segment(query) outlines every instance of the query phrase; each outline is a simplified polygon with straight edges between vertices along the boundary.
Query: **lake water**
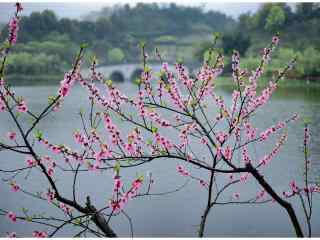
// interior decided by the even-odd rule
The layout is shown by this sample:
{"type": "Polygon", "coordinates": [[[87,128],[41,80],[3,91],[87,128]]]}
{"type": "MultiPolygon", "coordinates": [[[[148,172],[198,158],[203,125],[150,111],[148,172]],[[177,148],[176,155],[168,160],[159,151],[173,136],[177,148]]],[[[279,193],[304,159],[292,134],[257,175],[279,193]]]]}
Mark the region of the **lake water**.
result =
{"type": "MultiPolygon", "coordinates": [[[[197,237],[197,231],[201,216],[206,204],[207,194],[205,190],[200,188],[198,182],[191,182],[180,191],[166,196],[151,196],[131,201],[125,209],[132,219],[135,237],[197,237]]],[[[247,236],[254,237],[294,236],[294,232],[286,212],[274,202],[262,205],[240,205],[218,206],[212,209],[207,224],[205,236],[212,237],[243,237],[247,236]]],[[[279,89],[270,103],[259,112],[255,122],[257,127],[267,127],[280,120],[288,118],[295,112],[312,120],[311,127],[312,138],[311,151],[311,163],[312,169],[310,179],[317,182],[320,172],[320,88],[299,87],[301,88],[279,89]]],[[[279,154],[264,172],[265,177],[279,193],[289,188],[288,184],[291,179],[301,180],[303,176],[303,158],[302,147],[303,125],[297,123],[289,126],[288,131],[289,137],[288,141],[279,154]]],[[[77,114],[81,106],[86,106],[86,92],[79,86],[75,86],[60,112],[45,119],[40,125],[45,135],[53,142],[64,143],[73,147],[72,132],[76,129],[80,129],[81,125],[77,114]]],[[[176,174],[176,166],[178,162],[172,159],[161,159],[134,169],[122,169],[122,175],[128,180],[132,179],[138,174],[144,174],[151,171],[155,181],[152,192],[162,192],[175,189],[184,183],[186,179],[176,174]]],[[[78,188],[78,199],[83,204],[86,196],[90,195],[93,202],[98,208],[106,205],[113,185],[111,174],[100,174],[89,172],[84,172],[79,175],[78,188]]],[[[30,215],[44,213],[48,216],[56,214],[64,216],[53,208],[48,208],[47,203],[32,198],[21,193],[12,193],[8,184],[1,182],[0,187],[0,204],[1,208],[19,212],[21,207],[29,208],[30,215]]],[[[57,86],[15,87],[16,92],[26,97],[30,109],[38,112],[46,105],[48,96],[56,94],[57,86]]],[[[46,181],[37,169],[20,175],[15,179],[24,188],[31,191],[42,191],[47,188],[46,181]],[[31,185],[25,185],[26,181],[32,181],[31,185]]],[[[15,231],[21,236],[29,236],[34,229],[47,230],[42,226],[22,223],[12,224],[5,218],[0,218],[0,236],[5,236],[7,232],[15,231]]],[[[4,169],[10,169],[16,166],[23,166],[25,162],[23,156],[6,152],[0,152],[0,167],[4,169]]],[[[111,226],[120,237],[130,237],[129,223],[123,215],[111,219],[111,226]]],[[[68,173],[57,171],[57,185],[65,196],[71,197],[72,175],[68,173]]],[[[250,180],[247,184],[226,193],[224,199],[229,199],[233,192],[239,190],[243,200],[256,195],[257,189],[256,181],[250,180]]],[[[313,211],[313,232],[314,236],[320,237],[320,204],[319,197],[315,197],[313,211]]],[[[5,114],[0,113],[0,136],[4,136],[8,130],[14,130],[13,126],[5,114]]],[[[135,90],[136,86],[130,83],[122,83],[117,86],[130,96],[135,90]]],[[[230,101],[231,89],[221,87],[216,91],[230,101]]],[[[300,205],[293,201],[294,206],[297,210],[301,225],[305,228],[305,223],[300,205]]],[[[66,236],[78,232],[73,228],[67,227],[56,236],[66,236]]],[[[190,168],[195,174],[207,179],[207,173],[190,168]]],[[[259,156],[265,150],[258,147],[253,149],[253,154],[259,156]]],[[[2,179],[10,175],[1,174],[2,179]]],[[[274,146],[266,144],[266,149],[274,146]]]]}

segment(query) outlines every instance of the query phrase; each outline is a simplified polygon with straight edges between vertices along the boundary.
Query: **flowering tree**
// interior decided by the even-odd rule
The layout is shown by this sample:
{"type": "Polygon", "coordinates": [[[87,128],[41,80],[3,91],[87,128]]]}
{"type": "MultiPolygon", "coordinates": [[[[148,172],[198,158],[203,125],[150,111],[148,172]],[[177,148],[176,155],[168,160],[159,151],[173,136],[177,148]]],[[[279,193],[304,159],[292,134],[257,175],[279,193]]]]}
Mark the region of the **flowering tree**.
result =
{"type": "MultiPolygon", "coordinates": [[[[8,209],[0,209],[0,214],[5,216],[14,223],[18,221],[34,222],[44,226],[46,231],[37,229],[33,232],[33,237],[42,237],[53,236],[65,226],[72,225],[80,229],[79,236],[88,232],[97,236],[115,237],[116,235],[109,224],[111,218],[123,214],[131,221],[124,209],[129,201],[147,195],[152,195],[153,176],[138,176],[130,182],[124,182],[121,174],[122,168],[131,168],[157,160],[177,160],[177,173],[193,181],[198,181],[201,187],[207,191],[207,201],[199,226],[199,237],[203,236],[209,212],[217,204],[253,204],[273,201],[285,209],[297,236],[303,237],[303,230],[289,199],[293,197],[299,197],[304,210],[308,228],[308,236],[311,236],[312,194],[320,191],[319,186],[308,184],[308,152],[309,130],[306,124],[304,138],[305,168],[306,174],[304,185],[300,187],[294,180],[289,183],[289,190],[279,195],[263,176],[264,167],[272,163],[272,159],[278,154],[287,139],[286,126],[299,119],[297,113],[266,129],[257,129],[252,122],[253,115],[268,102],[277,88],[278,83],[293,66],[296,60],[292,60],[270,83],[259,92],[258,82],[270,60],[272,53],[278,44],[280,37],[274,36],[269,46],[264,49],[260,64],[252,73],[240,68],[240,55],[235,50],[232,57],[232,77],[236,87],[232,94],[232,101],[229,105],[215,92],[215,80],[224,70],[223,56],[219,53],[215,59],[211,49],[208,57],[194,78],[190,77],[189,72],[182,63],[175,64],[175,72],[171,70],[158,51],[156,53],[162,64],[161,71],[155,75],[147,63],[147,54],[142,44],[142,53],[144,70],[138,83],[137,95],[130,97],[122,92],[109,80],[105,81],[103,75],[96,71],[96,59],[93,60],[88,77],[84,77],[80,71],[86,46],[82,45],[71,70],[66,73],[55,96],[49,98],[49,103],[41,112],[35,113],[29,108],[26,99],[17,96],[5,81],[5,66],[7,57],[16,42],[19,25],[19,14],[22,9],[21,4],[16,4],[16,12],[9,24],[9,36],[2,49],[2,62],[0,74],[0,106],[1,114],[8,114],[15,126],[15,130],[7,133],[7,140],[0,143],[0,150],[19,154],[25,157],[17,169],[0,169],[1,173],[11,175],[4,180],[9,183],[13,192],[21,192],[31,197],[45,201],[51,206],[59,209],[64,213],[64,217],[29,216],[25,208],[20,215],[8,209]],[[79,84],[88,93],[89,111],[80,110],[79,117],[82,123],[82,129],[71,133],[78,147],[72,148],[62,142],[52,142],[39,127],[40,122],[63,107],[63,102],[70,94],[75,84],[79,84]],[[79,200],[79,191],[77,187],[78,173],[87,171],[100,172],[112,172],[113,189],[111,195],[101,208],[94,206],[91,195],[79,200]],[[40,170],[47,187],[39,194],[29,191],[14,179],[23,172],[40,170]],[[257,159],[253,159],[249,146],[256,143],[262,146],[277,132],[280,136],[272,151],[257,159]],[[249,199],[242,199],[236,187],[246,184],[248,178],[252,178],[261,186],[256,195],[249,199]],[[55,181],[60,171],[65,171],[72,174],[72,188],[69,198],[61,191],[62,183],[55,181]],[[114,119],[121,118],[131,130],[126,133],[114,119]],[[231,201],[224,201],[223,194],[230,189],[235,189],[231,201]],[[206,157],[202,159],[194,148],[199,146],[206,157]],[[201,173],[201,178],[192,172],[192,166],[196,166],[201,173]],[[30,123],[24,122],[21,116],[27,116],[31,119],[30,123]],[[236,160],[236,153],[241,153],[241,160],[236,160]]],[[[12,237],[16,236],[15,232],[7,234],[12,237]]]]}

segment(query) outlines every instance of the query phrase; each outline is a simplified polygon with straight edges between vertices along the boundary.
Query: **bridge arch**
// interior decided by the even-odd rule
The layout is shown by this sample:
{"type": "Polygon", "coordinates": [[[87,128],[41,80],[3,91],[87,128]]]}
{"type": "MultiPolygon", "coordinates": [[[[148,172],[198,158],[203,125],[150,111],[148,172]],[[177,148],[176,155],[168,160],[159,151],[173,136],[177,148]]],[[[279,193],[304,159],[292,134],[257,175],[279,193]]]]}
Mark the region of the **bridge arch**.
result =
{"type": "Polygon", "coordinates": [[[110,75],[109,79],[110,78],[113,82],[123,82],[125,81],[125,77],[122,71],[118,70],[114,70],[110,75]]]}
{"type": "Polygon", "coordinates": [[[137,68],[131,73],[130,77],[130,81],[134,82],[136,79],[140,79],[141,75],[143,71],[143,69],[141,68],[137,68]]]}

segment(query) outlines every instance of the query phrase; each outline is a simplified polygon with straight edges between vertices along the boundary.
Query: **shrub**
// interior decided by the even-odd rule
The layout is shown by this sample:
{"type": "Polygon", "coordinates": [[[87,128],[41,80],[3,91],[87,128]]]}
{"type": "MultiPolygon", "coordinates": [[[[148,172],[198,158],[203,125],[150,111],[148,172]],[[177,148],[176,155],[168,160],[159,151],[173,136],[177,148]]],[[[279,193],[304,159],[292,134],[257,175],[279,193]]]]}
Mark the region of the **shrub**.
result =
{"type": "Polygon", "coordinates": [[[124,59],[125,56],[123,51],[121,50],[123,49],[118,48],[114,48],[112,49],[108,52],[107,57],[108,63],[112,63],[114,64],[121,63],[124,59]]]}

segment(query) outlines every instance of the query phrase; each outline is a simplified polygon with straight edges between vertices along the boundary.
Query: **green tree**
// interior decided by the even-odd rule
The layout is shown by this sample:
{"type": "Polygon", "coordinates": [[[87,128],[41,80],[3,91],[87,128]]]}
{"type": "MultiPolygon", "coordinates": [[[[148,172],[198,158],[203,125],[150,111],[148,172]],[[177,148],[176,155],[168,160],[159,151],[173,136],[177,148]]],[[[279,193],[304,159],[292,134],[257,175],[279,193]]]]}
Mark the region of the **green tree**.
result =
{"type": "Polygon", "coordinates": [[[119,48],[114,48],[110,50],[107,54],[107,59],[109,63],[118,63],[122,62],[125,56],[123,50],[119,48]]]}
{"type": "Polygon", "coordinates": [[[272,6],[268,15],[266,19],[265,27],[264,28],[269,31],[272,32],[279,30],[283,25],[285,22],[286,18],[284,10],[279,6],[277,5],[273,5],[275,6],[272,6]]]}
{"type": "Polygon", "coordinates": [[[233,50],[237,50],[242,55],[244,55],[251,43],[251,41],[249,35],[240,31],[238,31],[234,33],[229,33],[222,36],[222,47],[225,53],[231,55],[233,50]]]}
{"type": "Polygon", "coordinates": [[[48,34],[53,31],[57,31],[58,22],[57,18],[54,12],[49,10],[46,10],[42,12],[34,12],[28,17],[23,17],[21,23],[21,29],[24,29],[23,30],[19,32],[19,37],[21,43],[21,41],[25,42],[34,39],[41,40],[48,34]]]}
{"type": "Polygon", "coordinates": [[[320,51],[317,50],[313,47],[308,47],[303,51],[302,56],[301,62],[304,68],[304,71],[306,76],[319,76],[320,74],[320,51]]]}
{"type": "Polygon", "coordinates": [[[272,61],[268,67],[266,72],[270,75],[285,67],[289,62],[289,61],[295,57],[297,57],[298,61],[298,62],[294,67],[293,69],[289,71],[287,76],[295,78],[299,78],[304,76],[305,72],[305,71],[304,67],[302,63],[303,55],[298,51],[293,50],[295,49],[289,48],[280,48],[278,52],[275,55],[272,61]]]}
{"type": "Polygon", "coordinates": [[[297,9],[296,12],[298,16],[299,19],[303,19],[310,18],[313,16],[315,7],[315,3],[307,2],[305,3],[301,3],[297,4],[296,9],[297,9]]]}

